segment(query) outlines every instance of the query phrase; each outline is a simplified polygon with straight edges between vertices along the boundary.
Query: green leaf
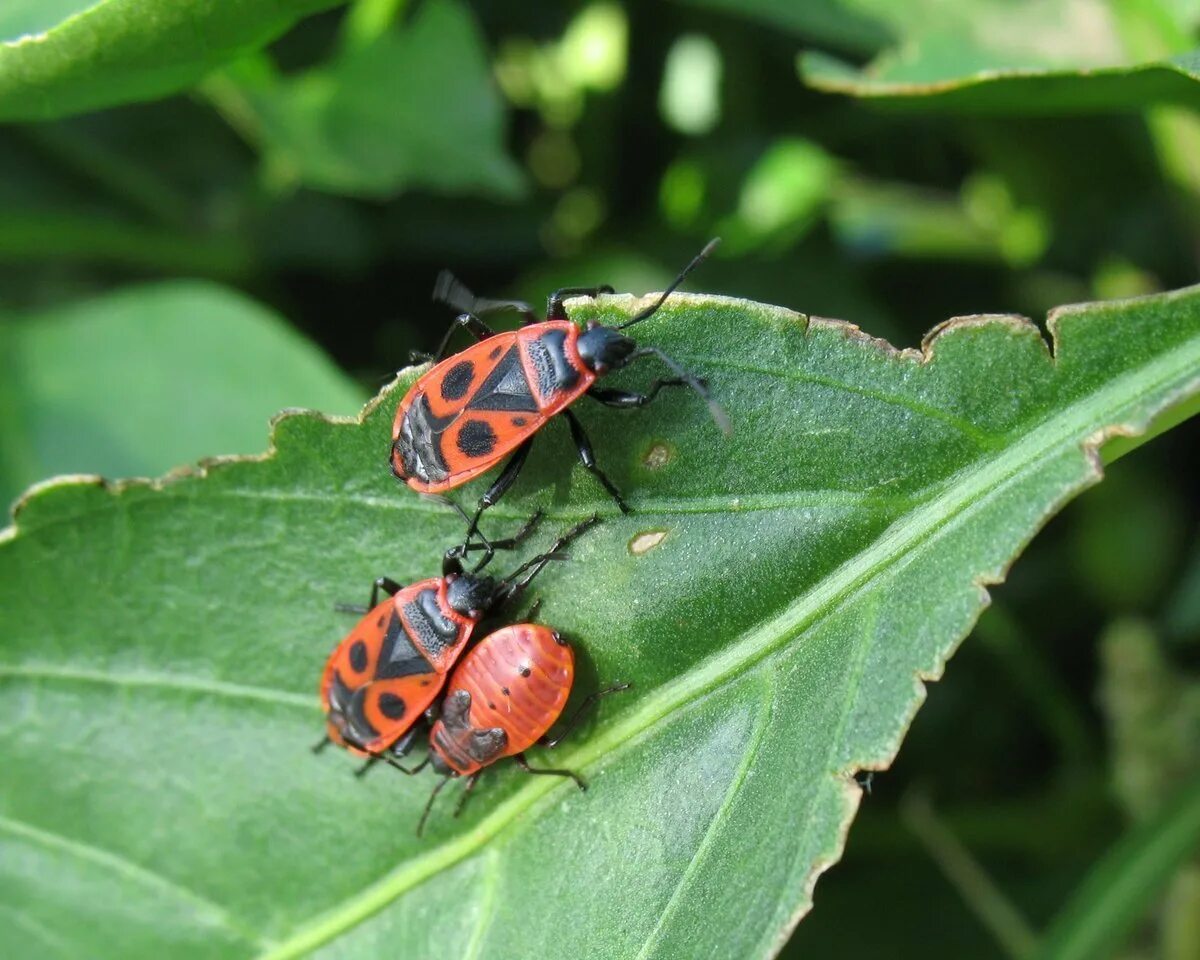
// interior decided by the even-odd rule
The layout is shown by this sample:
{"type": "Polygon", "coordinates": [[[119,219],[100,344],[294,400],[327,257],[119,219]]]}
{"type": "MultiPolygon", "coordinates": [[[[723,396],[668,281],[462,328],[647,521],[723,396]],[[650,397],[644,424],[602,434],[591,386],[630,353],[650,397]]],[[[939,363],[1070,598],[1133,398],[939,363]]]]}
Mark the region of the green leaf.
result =
{"type": "Polygon", "coordinates": [[[157,98],[186,88],[213,69],[278,37],[301,17],[336,5],[340,0],[239,0],[235,4],[204,0],[17,0],[8,2],[0,21],[0,120],[42,120],[119,104],[157,98]]]}
{"type": "MultiPolygon", "coordinates": [[[[1101,476],[1096,446],[1112,432],[1137,433],[1159,409],[1200,388],[1200,287],[1145,299],[1061,308],[1050,319],[1053,355],[1034,326],[1016,317],[970,317],[943,324],[918,351],[898,352],[846,325],[734,299],[681,294],[637,332],[707,378],[736,425],[723,439],[694,396],[673,392],[645,411],[581,410],[601,461],[637,509],[625,518],[572,458],[565,428],[549,425],[511,496],[487,518],[491,530],[509,530],[537,505],[549,512],[532,551],[568,523],[599,510],[605,521],[537,582],[543,619],[574,637],[583,662],[578,694],[615,678],[634,682],[551,757],[535,750],[533,763],[576,768],[592,782],[588,792],[505,765],[488,772],[460,820],[449,815],[457,785],[444,792],[423,841],[412,830],[433,780],[380,771],[358,782],[351,757],[308,752],[321,728],[314,690],[325,655],[348,627],[332,604],[359,601],[379,573],[407,581],[430,576],[463,527],[454,515],[395,486],[384,464],[394,406],[415,375],[407,372],[355,424],[296,414],[276,422],[274,455],[151,484],[50,484],[26,501],[0,551],[0,607],[9,616],[0,668],[0,890],[21,918],[0,911],[0,940],[34,948],[37,937],[92,956],[361,956],[588,957],[769,956],[810,904],[814,879],[838,858],[860,795],[854,771],[888,766],[923,695],[1022,546],[1066,500],[1101,476]]],[[[638,301],[572,302],[578,320],[627,317],[638,301]]],[[[612,379],[632,387],[659,371],[632,369],[612,379]]]]}
{"type": "Polygon", "coordinates": [[[505,110],[492,81],[483,38],[468,8],[454,0],[433,0],[420,5],[409,24],[342,50],[331,64],[291,78],[280,78],[262,64],[248,64],[206,85],[207,94],[252,139],[261,144],[272,179],[288,186],[298,182],[320,189],[361,196],[390,196],[412,187],[450,193],[475,192],[510,198],[520,195],[524,186],[523,174],[505,151],[505,110]]]}
{"type": "Polygon", "coordinates": [[[282,406],[316,406],[349,414],[361,404],[362,392],[315,349],[267,309],[223,287],[197,282],[174,282],[132,288],[91,300],[6,320],[0,327],[0,409],[0,499],[7,505],[23,487],[57,473],[90,473],[111,476],[152,476],[203,456],[256,453],[266,445],[268,419],[282,406]]]}
{"type": "Polygon", "coordinates": [[[883,64],[861,71],[825,54],[813,51],[802,54],[798,62],[803,81],[818,90],[867,98],[901,108],[948,112],[1040,115],[1093,112],[1138,111],[1154,103],[1175,103],[1193,107],[1200,105],[1200,50],[1166,60],[1125,66],[1062,69],[1028,66],[987,67],[980,61],[963,63],[957,71],[944,72],[936,67],[936,57],[904,71],[883,64]]]}
{"type": "MultiPolygon", "coordinates": [[[[888,106],[915,110],[1028,115],[1091,112],[1139,111],[1154,103],[1200,104],[1200,52],[1194,50],[1188,11],[1157,1],[1111,4],[1098,0],[1021,0],[1000,3],[993,0],[832,0],[827,6],[874,24],[877,30],[872,60],[860,68],[824,51],[806,51],[797,61],[802,80],[817,89],[867,98],[888,106]]],[[[773,0],[755,0],[744,12],[751,16],[767,16],[782,27],[803,28],[780,14],[773,0]]]]}

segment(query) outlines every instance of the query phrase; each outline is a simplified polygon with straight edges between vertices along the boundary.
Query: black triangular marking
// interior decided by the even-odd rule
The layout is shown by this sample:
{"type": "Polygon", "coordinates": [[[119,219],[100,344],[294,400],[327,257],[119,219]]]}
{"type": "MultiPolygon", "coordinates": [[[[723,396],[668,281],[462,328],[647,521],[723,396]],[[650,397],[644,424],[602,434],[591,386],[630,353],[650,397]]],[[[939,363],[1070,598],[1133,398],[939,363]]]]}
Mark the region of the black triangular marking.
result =
{"type": "Polygon", "coordinates": [[[405,676],[433,673],[429,663],[416,648],[406,631],[400,616],[393,611],[386,636],[381,649],[376,671],[376,679],[392,679],[405,676]]]}
{"type": "Polygon", "coordinates": [[[468,404],[466,409],[494,411],[515,411],[536,412],[538,407],[521,365],[518,345],[514,345],[508,350],[478,389],[468,404]]]}

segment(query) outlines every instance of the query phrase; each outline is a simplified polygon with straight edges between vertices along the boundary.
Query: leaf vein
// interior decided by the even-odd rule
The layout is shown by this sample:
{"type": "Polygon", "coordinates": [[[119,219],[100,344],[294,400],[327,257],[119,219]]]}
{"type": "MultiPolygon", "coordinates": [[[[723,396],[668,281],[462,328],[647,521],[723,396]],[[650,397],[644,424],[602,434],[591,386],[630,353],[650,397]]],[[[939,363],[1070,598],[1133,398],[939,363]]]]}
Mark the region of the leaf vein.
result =
{"type": "Polygon", "coordinates": [[[6,678],[99,684],[128,688],[159,688],[205,694],[225,698],[247,700],[318,710],[316,697],[270,688],[236,684],[218,680],[163,674],[143,673],[121,674],[42,664],[0,664],[0,679],[6,678]]]}
{"type": "Polygon", "coordinates": [[[238,937],[262,948],[271,946],[257,934],[235,921],[224,907],[193,890],[111,851],[86,842],[46,830],[7,816],[0,816],[0,830],[40,847],[62,853],[108,870],[136,883],[190,904],[201,911],[209,923],[220,926],[238,937]]]}

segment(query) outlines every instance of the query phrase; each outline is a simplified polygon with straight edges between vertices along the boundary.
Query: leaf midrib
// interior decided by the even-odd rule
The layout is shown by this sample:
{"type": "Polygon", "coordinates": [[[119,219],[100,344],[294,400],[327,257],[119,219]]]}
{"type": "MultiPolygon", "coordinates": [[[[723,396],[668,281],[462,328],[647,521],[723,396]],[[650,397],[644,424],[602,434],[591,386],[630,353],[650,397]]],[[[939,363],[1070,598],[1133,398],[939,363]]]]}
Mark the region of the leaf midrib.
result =
{"type": "MultiPolygon", "coordinates": [[[[562,758],[564,766],[581,769],[638,744],[661,719],[751,668],[798,637],[804,630],[838,607],[835,601],[852,596],[903,555],[986,503],[1047,453],[1074,441],[1082,450],[1099,438],[1096,431],[1114,425],[1121,412],[1177,379],[1181,385],[1145,416],[1170,404],[1200,386],[1200,376],[1185,380],[1186,372],[1200,368],[1200,337],[1194,337],[1143,367],[1131,370],[1076,400],[1063,411],[1046,416],[1011,445],[965,469],[940,485],[929,501],[889,527],[861,553],[855,555],[769,621],[750,631],[744,638],[673,681],[661,685],[634,708],[562,758]]],[[[532,779],[468,832],[404,864],[262,954],[260,960],[280,960],[301,956],[363,921],[412,888],[477,851],[512,821],[558,785],[532,779]]]]}

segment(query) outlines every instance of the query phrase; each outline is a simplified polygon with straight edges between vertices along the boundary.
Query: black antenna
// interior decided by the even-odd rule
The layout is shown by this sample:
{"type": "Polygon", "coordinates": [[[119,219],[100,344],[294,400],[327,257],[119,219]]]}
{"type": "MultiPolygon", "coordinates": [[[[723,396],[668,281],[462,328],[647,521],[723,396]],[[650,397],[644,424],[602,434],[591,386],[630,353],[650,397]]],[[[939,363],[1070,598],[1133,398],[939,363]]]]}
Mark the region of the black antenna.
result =
{"type": "Polygon", "coordinates": [[[678,288],[693,269],[705,260],[720,243],[720,237],[710,240],[700,253],[694,257],[660,296],[656,302],[629,320],[621,324],[617,325],[616,329],[624,329],[650,317],[661,307],[670,294],[678,288]]]}

